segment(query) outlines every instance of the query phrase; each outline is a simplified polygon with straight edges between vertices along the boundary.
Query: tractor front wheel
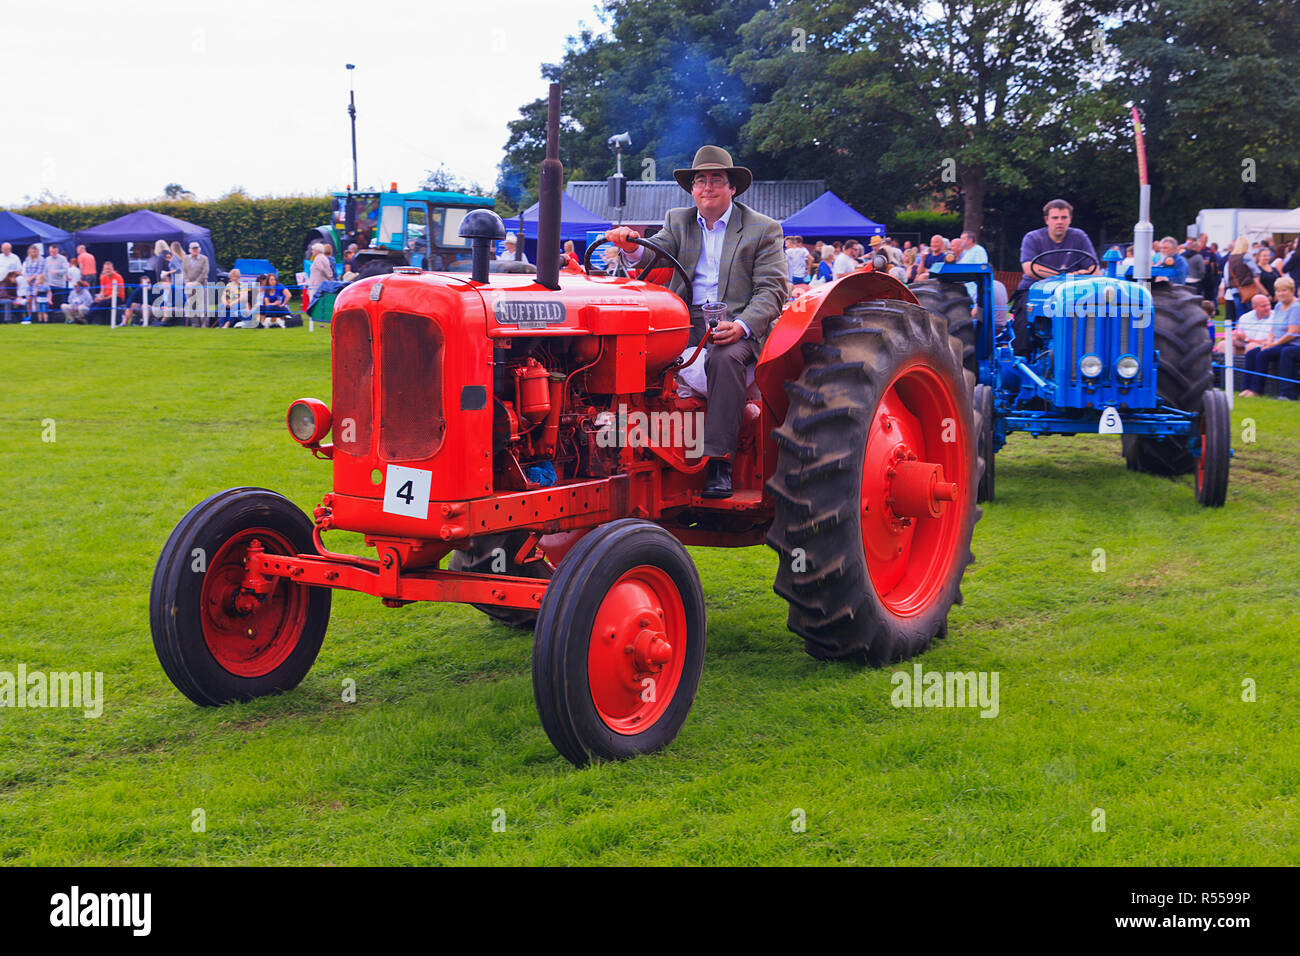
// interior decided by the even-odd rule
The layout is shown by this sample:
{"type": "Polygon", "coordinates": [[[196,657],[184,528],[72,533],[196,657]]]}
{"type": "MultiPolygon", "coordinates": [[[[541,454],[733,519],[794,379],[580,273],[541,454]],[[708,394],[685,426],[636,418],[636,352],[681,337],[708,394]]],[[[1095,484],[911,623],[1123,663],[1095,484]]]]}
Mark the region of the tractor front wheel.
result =
{"type": "Polygon", "coordinates": [[[1208,390],[1204,395],[1202,412],[1199,417],[1200,449],[1196,471],[1196,497],[1201,504],[1208,507],[1220,507],[1225,503],[1229,472],[1231,430],[1230,412],[1226,395],[1222,390],[1208,390]]]}
{"type": "Polygon", "coordinates": [[[994,421],[993,388],[983,384],[975,386],[974,397],[975,411],[980,421],[978,437],[978,450],[984,464],[984,469],[979,484],[978,499],[980,503],[993,501],[995,492],[995,460],[993,431],[994,421]]]}
{"type": "Polygon", "coordinates": [[[165,544],[154,573],[150,597],[150,622],[155,649],[165,673],[183,694],[199,705],[212,706],[286,691],[298,685],[314,663],[329,622],[331,591],[274,577],[268,594],[260,595],[244,587],[247,556],[252,549],[285,556],[313,552],[312,523],[293,503],[273,492],[255,488],[237,488],[221,492],[196,505],[177,525],[165,544]]]}
{"type": "Polygon", "coordinates": [[[578,767],[592,760],[617,760],[655,751],[671,743],[684,723],[696,694],[704,661],[706,625],[702,589],[694,566],[683,545],[663,528],[640,519],[622,519],[597,528],[582,538],[561,561],[543,599],[536,626],[533,659],[534,696],[543,727],[556,749],[578,767]]]}
{"type": "Polygon", "coordinates": [[[791,401],[784,422],[773,433],[780,452],[775,473],[766,485],[775,498],[775,517],[767,541],[781,556],[773,589],[790,603],[788,627],[804,638],[807,652],[824,659],[859,656],[878,666],[917,655],[946,632],[948,612],[960,598],[960,583],[969,560],[974,524],[981,514],[975,498],[983,466],[976,443],[983,421],[972,406],[973,376],[962,368],[962,341],[951,334],[944,319],[917,305],[891,300],[862,302],[822,321],[823,343],[804,345],[805,367],[799,379],[786,385],[791,401]]]}

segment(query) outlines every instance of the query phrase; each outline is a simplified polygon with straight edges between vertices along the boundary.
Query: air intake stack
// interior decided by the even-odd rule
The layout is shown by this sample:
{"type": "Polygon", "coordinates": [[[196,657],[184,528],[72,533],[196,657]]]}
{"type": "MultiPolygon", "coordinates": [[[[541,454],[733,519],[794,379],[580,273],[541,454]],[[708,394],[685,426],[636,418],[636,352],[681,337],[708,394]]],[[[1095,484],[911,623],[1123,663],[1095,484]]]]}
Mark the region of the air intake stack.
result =
{"type": "Polygon", "coordinates": [[[541,165],[539,181],[538,245],[537,250],[537,283],[551,290],[559,290],[559,267],[561,252],[561,193],[563,181],[563,167],[558,156],[561,87],[559,83],[550,83],[549,94],[546,148],[546,156],[541,165]]]}

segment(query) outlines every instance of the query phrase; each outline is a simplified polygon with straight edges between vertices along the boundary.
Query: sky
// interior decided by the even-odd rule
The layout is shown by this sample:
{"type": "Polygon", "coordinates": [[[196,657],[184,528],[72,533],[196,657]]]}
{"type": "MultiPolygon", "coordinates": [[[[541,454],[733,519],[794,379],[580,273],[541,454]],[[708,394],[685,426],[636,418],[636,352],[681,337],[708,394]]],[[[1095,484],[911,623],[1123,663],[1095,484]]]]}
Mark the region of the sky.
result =
{"type": "Polygon", "coordinates": [[[202,199],[215,199],[240,186],[252,197],[318,194],[342,189],[352,182],[347,63],[354,63],[360,186],[414,188],[440,163],[458,177],[492,188],[511,121],[522,105],[547,93],[540,65],[561,60],[567,39],[585,26],[603,33],[596,0],[321,0],[306,3],[277,0],[210,0],[161,4],[132,0],[64,0],[53,6],[22,7],[17,0],[0,0],[4,24],[0,84],[11,110],[0,158],[0,207],[15,207],[45,191],[79,203],[158,198],[168,183],[179,183],[202,199]]]}

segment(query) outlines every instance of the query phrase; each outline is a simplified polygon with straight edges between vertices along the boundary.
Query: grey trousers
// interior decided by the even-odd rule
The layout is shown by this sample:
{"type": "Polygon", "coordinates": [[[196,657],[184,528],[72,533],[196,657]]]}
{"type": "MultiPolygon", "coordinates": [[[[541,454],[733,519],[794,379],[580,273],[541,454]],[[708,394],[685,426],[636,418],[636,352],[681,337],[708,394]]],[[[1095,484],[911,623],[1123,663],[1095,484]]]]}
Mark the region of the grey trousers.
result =
{"type": "Polygon", "coordinates": [[[704,426],[703,456],[711,457],[734,456],[746,402],[746,375],[748,367],[755,364],[760,353],[759,345],[752,336],[726,345],[708,347],[705,363],[708,397],[708,405],[704,426]]]}

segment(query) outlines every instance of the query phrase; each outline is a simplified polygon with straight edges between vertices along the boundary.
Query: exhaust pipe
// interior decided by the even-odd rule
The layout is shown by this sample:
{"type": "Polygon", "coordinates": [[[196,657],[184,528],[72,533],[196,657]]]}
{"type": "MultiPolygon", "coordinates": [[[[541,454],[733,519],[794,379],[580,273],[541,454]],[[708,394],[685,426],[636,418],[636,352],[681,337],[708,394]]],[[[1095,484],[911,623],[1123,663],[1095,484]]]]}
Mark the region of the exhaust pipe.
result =
{"type": "Polygon", "coordinates": [[[546,155],[540,167],[537,264],[536,282],[551,290],[559,290],[559,266],[561,251],[561,194],[563,178],[563,167],[558,157],[558,149],[561,87],[559,83],[551,83],[549,90],[546,155]]]}

